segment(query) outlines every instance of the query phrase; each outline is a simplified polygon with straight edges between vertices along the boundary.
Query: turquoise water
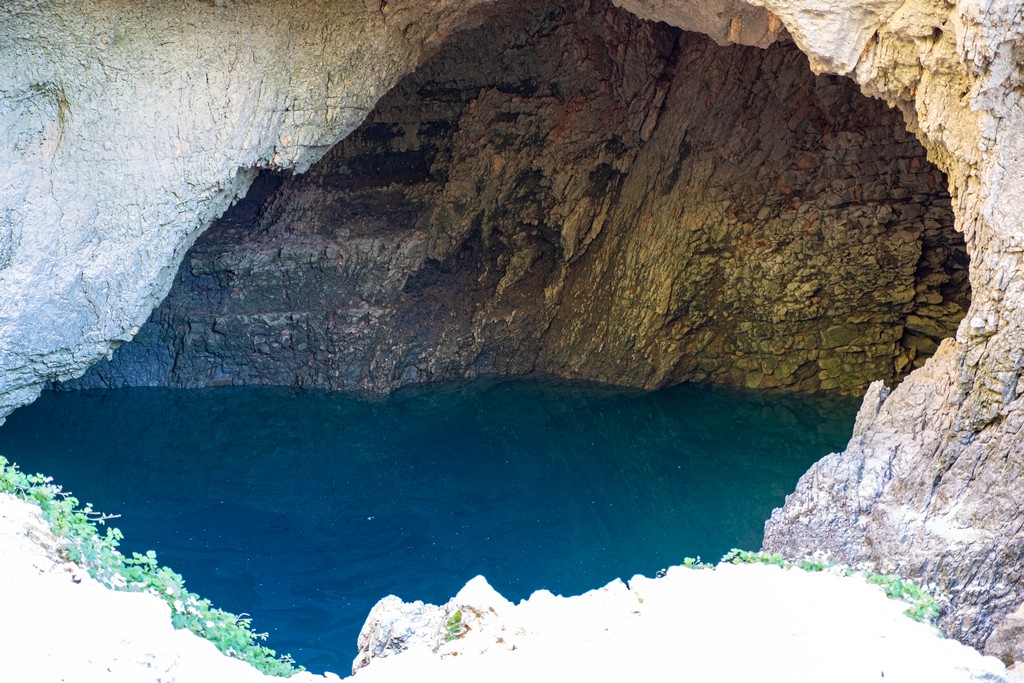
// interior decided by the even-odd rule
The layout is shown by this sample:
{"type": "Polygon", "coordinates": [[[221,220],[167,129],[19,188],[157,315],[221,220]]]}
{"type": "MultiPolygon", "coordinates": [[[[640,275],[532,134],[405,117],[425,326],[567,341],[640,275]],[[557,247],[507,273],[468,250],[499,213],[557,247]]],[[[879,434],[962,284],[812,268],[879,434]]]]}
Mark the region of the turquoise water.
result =
{"type": "Polygon", "coordinates": [[[252,614],[255,629],[271,633],[268,644],[314,671],[348,673],[359,629],[373,603],[390,592],[409,600],[444,602],[477,573],[512,600],[522,599],[538,588],[572,595],[636,573],[649,575],[688,556],[716,559],[732,547],[759,548],[764,521],[814,459],[846,445],[857,405],[856,401],[768,394],[686,385],[651,393],[532,379],[414,388],[374,402],[343,395],[269,388],[190,390],[150,389],[45,394],[34,404],[16,411],[0,430],[0,452],[26,470],[44,472],[99,510],[119,515],[127,551],[155,549],[161,561],[185,575],[189,587],[224,609],[252,614]]]}

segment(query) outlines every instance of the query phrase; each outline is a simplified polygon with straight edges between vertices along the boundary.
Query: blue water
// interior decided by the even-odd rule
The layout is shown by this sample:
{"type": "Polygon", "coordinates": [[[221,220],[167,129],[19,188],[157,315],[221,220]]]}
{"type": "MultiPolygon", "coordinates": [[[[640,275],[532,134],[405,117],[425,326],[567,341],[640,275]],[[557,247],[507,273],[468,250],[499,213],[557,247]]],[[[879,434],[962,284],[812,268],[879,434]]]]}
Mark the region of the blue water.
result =
{"type": "Polygon", "coordinates": [[[44,472],[98,510],[118,514],[126,551],[156,549],[160,560],[184,575],[190,588],[228,611],[250,613],[256,629],[270,632],[269,645],[312,670],[348,673],[359,629],[372,605],[386,594],[443,603],[477,573],[514,601],[539,588],[572,595],[639,572],[648,575],[689,555],[717,559],[731,547],[759,548],[765,520],[815,459],[846,445],[857,404],[851,400],[757,393],[687,385],[652,393],[532,379],[405,389],[380,402],[337,394],[269,388],[189,390],[151,389],[45,394],[34,404],[16,411],[0,429],[0,452],[26,470],[44,472]]]}

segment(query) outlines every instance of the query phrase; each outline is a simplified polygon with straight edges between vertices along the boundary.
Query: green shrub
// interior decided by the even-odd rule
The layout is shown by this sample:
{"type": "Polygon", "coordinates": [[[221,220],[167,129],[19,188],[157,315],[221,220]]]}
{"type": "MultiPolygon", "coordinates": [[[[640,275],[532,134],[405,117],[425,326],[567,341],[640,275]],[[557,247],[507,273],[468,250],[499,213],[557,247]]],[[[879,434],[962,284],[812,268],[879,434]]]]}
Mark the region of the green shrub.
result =
{"type": "Polygon", "coordinates": [[[465,633],[465,627],[462,621],[462,614],[461,610],[457,610],[447,621],[445,627],[445,643],[462,637],[465,633]]]}
{"type": "MultiPolygon", "coordinates": [[[[940,608],[931,595],[914,582],[893,574],[868,573],[863,576],[867,582],[882,587],[888,597],[908,603],[909,607],[904,613],[916,621],[934,625],[940,614],[940,608]]],[[[857,574],[854,570],[838,566],[834,563],[817,560],[805,560],[794,564],[783,559],[782,555],[733,549],[722,558],[722,562],[737,564],[749,564],[758,563],[774,565],[787,569],[795,567],[806,571],[819,572],[827,570],[836,570],[847,576],[857,574]]]]}
{"type": "Polygon", "coordinates": [[[211,641],[222,653],[247,662],[265,674],[286,677],[302,670],[289,655],[278,657],[275,651],[261,644],[267,637],[267,633],[255,633],[251,628],[251,620],[213,607],[209,601],[192,593],[185,588],[182,576],[159,564],[153,551],[126,557],[117,548],[123,537],[119,530],[105,525],[113,517],[95,512],[89,504],[79,508],[79,501],[41,474],[26,475],[0,455],[0,491],[13,494],[40,507],[55,536],[64,541],[63,553],[67,559],[85,568],[93,578],[111,588],[130,591],[147,592],[160,597],[170,606],[174,628],[187,629],[211,641]],[[107,527],[101,533],[99,526],[107,527]]]}
{"type": "Polygon", "coordinates": [[[917,621],[934,625],[940,614],[940,608],[933,598],[918,585],[895,574],[879,574],[875,573],[867,575],[866,580],[870,583],[881,586],[889,598],[901,600],[911,606],[904,613],[917,621]]]}

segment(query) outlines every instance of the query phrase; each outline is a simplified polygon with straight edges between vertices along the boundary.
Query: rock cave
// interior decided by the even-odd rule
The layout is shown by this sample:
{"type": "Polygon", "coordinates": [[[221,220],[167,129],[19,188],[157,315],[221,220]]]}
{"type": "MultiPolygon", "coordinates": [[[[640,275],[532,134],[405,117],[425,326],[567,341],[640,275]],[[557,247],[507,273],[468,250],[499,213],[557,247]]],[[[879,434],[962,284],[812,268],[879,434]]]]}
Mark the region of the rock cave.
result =
{"type": "Polygon", "coordinates": [[[954,225],[945,180],[893,110],[860,94],[847,78],[813,75],[795,46],[721,47],[703,36],[644,21],[607,4],[566,8],[538,2],[501,13],[439,45],[437,54],[385,95],[362,125],[302,176],[264,175],[244,199],[191,247],[169,295],[134,339],[69,386],[266,384],[386,392],[409,382],[536,372],[653,389],[689,380],[761,388],[862,392],[873,379],[896,383],[954,333],[969,304],[966,251],[954,225]]]}
{"type": "Polygon", "coordinates": [[[275,6],[186,2],[141,8],[98,3],[76,11],[62,5],[63,27],[29,3],[14,3],[4,32],[0,148],[9,160],[0,214],[0,416],[34,399],[44,387],[279,385],[385,393],[407,384],[489,375],[547,374],[650,389],[686,382],[865,396],[849,446],[817,462],[766,524],[765,548],[795,558],[821,551],[844,563],[883,565],[935,585],[948,597],[941,624],[946,634],[1012,662],[1021,649],[1021,436],[1021,195],[1020,8],[971,2],[848,3],[814,9],[790,0],[653,1],[424,4],[298,0],[275,6]]]}

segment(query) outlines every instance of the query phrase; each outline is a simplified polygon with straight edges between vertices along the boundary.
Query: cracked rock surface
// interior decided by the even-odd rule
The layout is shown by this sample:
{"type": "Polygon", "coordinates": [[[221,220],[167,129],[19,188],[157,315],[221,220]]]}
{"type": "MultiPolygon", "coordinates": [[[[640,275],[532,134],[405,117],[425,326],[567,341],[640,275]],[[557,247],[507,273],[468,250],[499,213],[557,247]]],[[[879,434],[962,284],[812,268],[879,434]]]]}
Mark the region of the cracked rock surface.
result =
{"type": "Polygon", "coordinates": [[[70,386],[276,384],[385,392],[411,382],[534,372],[653,388],[689,380],[754,387],[860,392],[874,379],[896,380],[925,360],[956,327],[969,304],[966,252],[954,224],[944,180],[895,112],[860,95],[847,79],[813,75],[793,46],[721,47],[704,37],[648,22],[600,3],[568,9],[534,1],[459,35],[382,99],[364,124],[301,177],[262,179],[267,184],[205,234],[188,254],[169,296],[133,341],[70,386]]]}

